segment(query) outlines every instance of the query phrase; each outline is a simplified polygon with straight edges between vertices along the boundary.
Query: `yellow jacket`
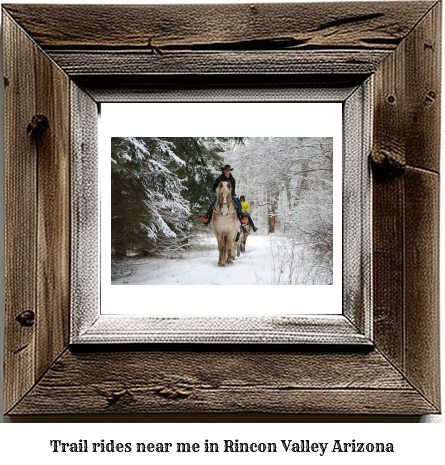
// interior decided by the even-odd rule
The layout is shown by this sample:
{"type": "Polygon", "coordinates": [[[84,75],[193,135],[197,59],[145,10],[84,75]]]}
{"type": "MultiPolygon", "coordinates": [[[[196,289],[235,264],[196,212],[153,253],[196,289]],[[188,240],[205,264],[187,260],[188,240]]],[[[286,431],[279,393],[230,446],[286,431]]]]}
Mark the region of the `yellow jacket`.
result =
{"type": "Polygon", "coordinates": [[[249,212],[250,210],[250,206],[248,202],[246,201],[242,201],[241,204],[243,213],[244,211],[249,212]]]}

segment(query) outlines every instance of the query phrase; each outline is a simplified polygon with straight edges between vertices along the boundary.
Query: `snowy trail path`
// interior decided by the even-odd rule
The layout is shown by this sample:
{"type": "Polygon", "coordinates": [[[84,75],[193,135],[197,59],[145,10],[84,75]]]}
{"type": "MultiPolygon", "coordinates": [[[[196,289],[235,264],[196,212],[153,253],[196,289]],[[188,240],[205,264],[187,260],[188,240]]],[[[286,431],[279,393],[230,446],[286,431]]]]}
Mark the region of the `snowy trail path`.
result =
{"type": "Polygon", "coordinates": [[[133,262],[137,270],[133,275],[115,280],[111,284],[142,285],[168,285],[177,284],[218,285],[234,285],[271,284],[270,246],[266,236],[257,236],[251,235],[248,239],[245,253],[241,253],[240,257],[236,257],[234,264],[223,267],[218,267],[218,254],[216,238],[212,237],[204,238],[210,250],[203,252],[197,256],[193,253],[184,255],[182,259],[138,259],[133,262]],[[215,245],[213,250],[211,244],[215,245]]]}

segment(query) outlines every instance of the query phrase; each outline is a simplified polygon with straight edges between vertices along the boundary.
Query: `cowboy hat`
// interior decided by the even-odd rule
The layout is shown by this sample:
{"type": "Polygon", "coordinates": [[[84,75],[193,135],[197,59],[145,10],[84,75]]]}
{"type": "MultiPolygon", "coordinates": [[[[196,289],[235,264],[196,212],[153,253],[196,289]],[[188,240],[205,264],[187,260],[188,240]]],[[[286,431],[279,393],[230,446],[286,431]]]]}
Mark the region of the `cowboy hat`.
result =
{"type": "Polygon", "coordinates": [[[229,165],[224,165],[224,167],[221,167],[221,170],[227,170],[227,169],[232,171],[234,169],[229,165]]]}

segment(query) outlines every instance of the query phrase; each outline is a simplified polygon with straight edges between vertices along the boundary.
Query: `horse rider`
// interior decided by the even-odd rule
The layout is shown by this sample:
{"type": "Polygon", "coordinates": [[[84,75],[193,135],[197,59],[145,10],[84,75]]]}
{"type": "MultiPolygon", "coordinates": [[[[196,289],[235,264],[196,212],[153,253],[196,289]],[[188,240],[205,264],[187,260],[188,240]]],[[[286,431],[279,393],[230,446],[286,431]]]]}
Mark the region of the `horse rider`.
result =
{"type": "MultiPolygon", "coordinates": [[[[235,193],[235,179],[230,172],[234,169],[230,165],[226,165],[221,168],[222,173],[215,181],[213,185],[213,191],[215,192],[221,182],[231,182],[231,198],[235,206],[240,222],[243,227],[247,226],[248,222],[248,216],[242,212],[242,208],[240,202],[235,193]]],[[[216,197],[211,203],[208,210],[201,218],[202,223],[206,226],[210,223],[214,206],[217,201],[216,197]]]]}
{"type": "Polygon", "coordinates": [[[248,221],[252,228],[255,233],[257,230],[249,213],[250,209],[250,205],[249,204],[246,200],[244,195],[241,195],[240,198],[242,210],[243,214],[244,212],[248,217],[248,221]]]}

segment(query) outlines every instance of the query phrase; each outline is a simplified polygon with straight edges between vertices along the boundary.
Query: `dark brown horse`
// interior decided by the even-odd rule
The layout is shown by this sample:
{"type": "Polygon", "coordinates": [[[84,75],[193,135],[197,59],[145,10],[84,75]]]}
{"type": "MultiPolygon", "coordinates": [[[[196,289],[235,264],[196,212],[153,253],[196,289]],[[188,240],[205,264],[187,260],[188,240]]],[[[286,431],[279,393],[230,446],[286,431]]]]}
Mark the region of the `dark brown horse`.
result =
{"type": "Polygon", "coordinates": [[[247,238],[250,234],[252,232],[252,228],[250,224],[248,224],[248,225],[242,228],[241,229],[239,241],[237,243],[237,254],[238,258],[240,256],[240,252],[245,252],[245,249],[247,238]]]}

